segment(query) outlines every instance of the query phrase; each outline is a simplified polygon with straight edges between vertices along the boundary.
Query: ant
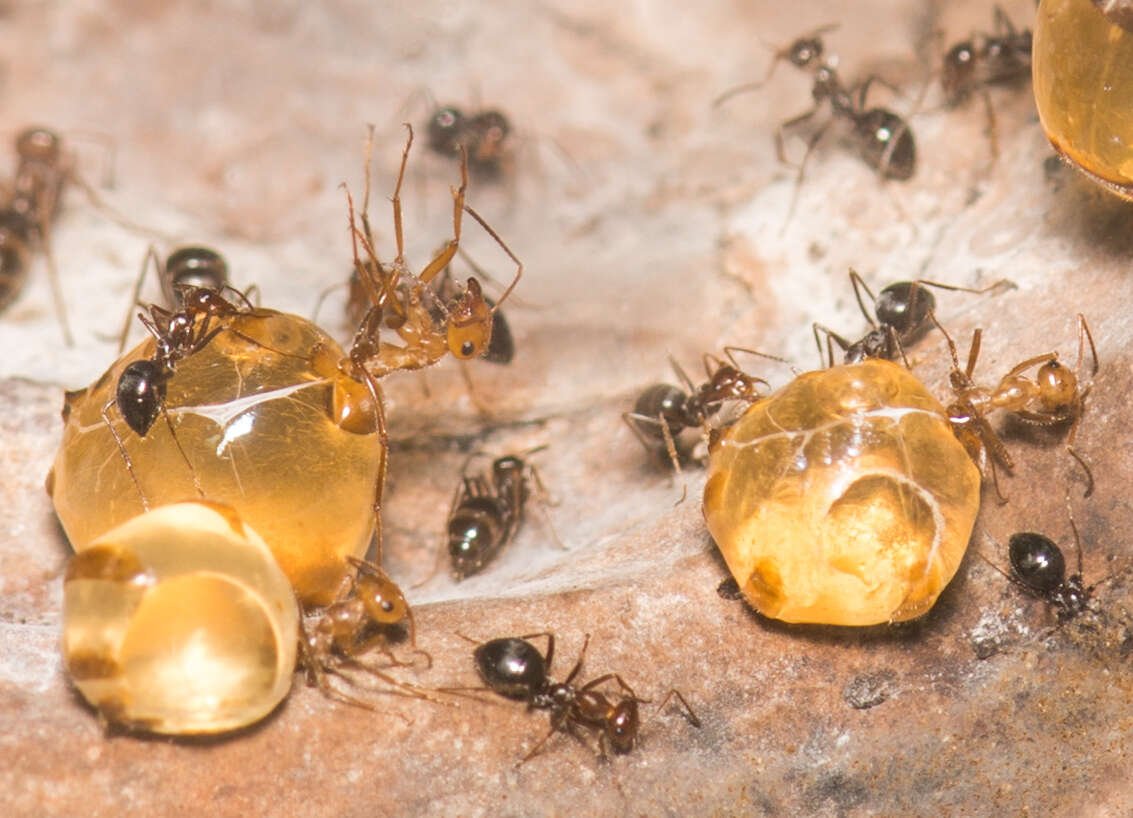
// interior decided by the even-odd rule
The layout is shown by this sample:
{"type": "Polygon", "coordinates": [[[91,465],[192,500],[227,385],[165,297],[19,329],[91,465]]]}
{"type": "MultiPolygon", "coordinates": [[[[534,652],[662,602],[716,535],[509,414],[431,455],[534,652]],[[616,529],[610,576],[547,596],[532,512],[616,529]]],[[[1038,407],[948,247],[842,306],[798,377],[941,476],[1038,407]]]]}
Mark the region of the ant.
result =
{"type": "MultiPolygon", "coordinates": [[[[159,415],[163,417],[177,447],[193,474],[193,480],[199,495],[204,496],[195,472],[175,433],[165,405],[167,385],[179,362],[203,349],[222,331],[229,328],[225,320],[253,310],[252,304],[238,305],[227,300],[216,290],[188,285],[180,285],[182,307],[174,312],[153,304],[148,307],[148,315],[139,312],[138,318],[155,339],[155,348],[150,358],[131,361],[120,374],[115,389],[115,396],[102,407],[101,415],[116,442],[127,469],[142,498],[144,510],[150,509],[138,482],[132,461],[119,434],[109,416],[109,408],[115,404],[122,419],[138,437],[145,438],[159,415]]],[[[250,343],[261,345],[257,341],[236,331],[230,330],[250,343]]]]}
{"type": "Polygon", "coordinates": [[[1006,279],[1002,279],[982,289],[964,287],[920,279],[893,283],[887,286],[876,297],[857,271],[850,268],[849,275],[860,310],[872,327],[861,339],[852,343],[821,324],[813,323],[812,329],[821,359],[823,355],[819,332],[826,336],[826,366],[834,366],[834,352],[832,344],[836,343],[843,351],[843,364],[859,363],[869,358],[878,358],[894,361],[899,357],[910,369],[904,347],[917,339],[928,325],[928,317],[935,310],[936,302],[929,288],[983,294],[1002,287],[1014,287],[1013,283],[1006,279]],[[873,304],[873,316],[866,307],[862,295],[863,289],[873,304]]]}
{"type": "Polygon", "coordinates": [[[164,303],[174,309],[183,309],[185,292],[207,291],[217,293],[228,291],[236,293],[247,303],[247,295],[230,286],[227,262],[218,252],[204,246],[186,246],[174,250],[163,263],[154,248],[150,245],[143,260],[142,270],[135,284],[131,304],[119,340],[118,354],[124,350],[134,306],[140,303],[139,298],[146,274],[152,262],[161,287],[164,303]]]}
{"type": "Polygon", "coordinates": [[[994,10],[994,30],[992,34],[981,33],[956,44],[947,51],[943,59],[940,79],[946,106],[954,108],[965,102],[974,92],[980,92],[984,102],[993,157],[997,157],[999,153],[994,109],[987,91],[988,86],[1016,83],[1031,75],[1032,32],[1028,29],[1017,31],[1001,7],[997,5],[994,10]]]}
{"type": "Polygon", "coordinates": [[[1086,462],[1072,446],[1084,409],[1084,403],[1099,368],[1095,344],[1085,318],[1080,312],[1077,316],[1078,332],[1078,358],[1073,370],[1059,361],[1056,351],[1031,357],[1013,367],[993,388],[976,386],[972,378],[981,345],[982,330],[977,328],[973,334],[966,367],[961,370],[955,342],[932,313],[932,319],[947,341],[953,365],[949,380],[956,400],[947,408],[953,430],[976,463],[989,462],[999,502],[1007,502],[999,490],[995,467],[996,459],[1011,473],[1015,465],[1003,442],[991,427],[985,416],[998,408],[1011,413],[1024,422],[1044,427],[1069,425],[1065,448],[1085,471],[1087,482],[1084,496],[1089,497],[1095,488],[1093,474],[1086,462]],[[1085,345],[1088,341],[1093,363],[1089,381],[1080,381],[1085,345]],[[1039,367],[1032,381],[1022,373],[1034,366],[1039,367]]]}
{"type": "Polygon", "coordinates": [[[26,278],[28,257],[33,246],[41,246],[45,254],[55,308],[67,346],[73,346],[74,341],[66,316],[64,301],[49,240],[50,226],[58,213],[64,184],[73,177],[72,158],[64,151],[61,138],[52,131],[41,127],[32,127],[18,133],[15,143],[17,163],[13,181],[4,190],[7,200],[0,209],[0,309],[6,307],[18,294],[26,278]]]}
{"type": "Polygon", "coordinates": [[[469,116],[456,107],[448,106],[436,110],[430,119],[427,127],[428,145],[431,150],[442,156],[458,156],[462,149],[466,153],[469,166],[473,173],[492,178],[498,176],[507,153],[507,141],[511,128],[510,123],[506,116],[498,110],[486,109],[469,116]]]}
{"type": "MultiPolygon", "coordinates": [[[[781,162],[787,164],[783,135],[787,130],[812,118],[820,109],[825,101],[829,101],[833,118],[841,118],[849,122],[863,160],[884,178],[907,180],[914,174],[916,157],[914,136],[903,118],[883,107],[865,108],[868,90],[875,78],[871,76],[859,85],[851,87],[844,86],[837,73],[837,59],[823,59],[825,47],[821,35],[837,27],[833,25],[827,25],[797,39],[786,48],[778,51],[764,79],[756,83],[742,85],[725,92],[714,101],[716,107],[736,94],[762,87],[771,77],[778,63],[784,59],[801,70],[810,72],[813,77],[812,95],[814,104],[811,109],[782,123],[775,132],[776,152],[781,162]]],[[[812,135],[799,170],[800,184],[807,159],[828,126],[829,122],[812,135]]]]}
{"type": "Polygon", "coordinates": [[[532,494],[532,484],[542,499],[548,495],[535,466],[526,462],[524,457],[547,448],[543,445],[517,455],[508,455],[494,459],[491,465],[490,476],[482,474],[471,477],[464,475],[454,497],[447,521],[448,549],[454,577],[458,581],[478,572],[504,547],[511,542],[523,520],[525,507],[532,494]]]}
{"type": "Polygon", "coordinates": [[[405,263],[400,192],[414,135],[412,125],[405,123],[408,133],[392,200],[397,253],[393,261],[384,265],[376,255],[367,212],[370,186],[370,158],[374,129],[370,128],[366,151],[365,190],[359,228],[355,219],[353,198],[347,193],[355,272],[369,300],[347,355],[338,362],[338,370],[354,381],[364,383],[375,406],[378,431],[382,452],[375,494],[375,512],[379,521],[378,554],[381,559],[380,511],[388,460],[388,439],[383,394],[378,380],[393,371],[422,369],[435,363],[449,353],[462,361],[480,356],[490,345],[494,316],[522,276],[523,265],[501,238],[464,200],[468,179],[468,154],[461,148],[461,184],[453,190],[453,236],[418,275],[411,272],[405,263]],[[489,305],[476,278],[469,277],[464,288],[446,304],[429,289],[430,282],[449,266],[459,247],[463,213],[468,212],[516,264],[516,275],[495,304],[489,305]],[[396,332],[402,345],[381,340],[380,333],[383,326],[396,332]],[[359,244],[367,260],[359,258],[359,244]]]}
{"type": "Polygon", "coordinates": [[[999,5],[994,8],[994,30],[992,34],[980,33],[951,47],[944,56],[941,73],[941,84],[948,107],[954,107],[964,102],[977,90],[983,90],[987,85],[1013,83],[1031,74],[1032,33],[1030,29],[1017,30],[999,5]]]}
{"type": "Polygon", "coordinates": [[[440,702],[417,686],[398,681],[378,668],[358,661],[358,655],[376,648],[388,658],[389,666],[400,667],[412,665],[395,657],[390,645],[407,637],[412,650],[426,658],[426,666],[432,666],[431,655],[417,647],[413,614],[400,588],[377,564],[351,557],[346,557],[358,574],[344,577],[334,601],[319,612],[312,628],[308,630],[300,618],[300,659],[308,674],[308,682],[316,684],[328,697],[368,709],[374,709],[372,705],[342,692],[330,684],[329,676],[333,674],[353,682],[343,671],[343,666],[361,669],[390,685],[399,693],[436,702],[440,702]]]}
{"type": "Polygon", "coordinates": [[[623,413],[622,419],[646,449],[651,452],[659,450],[659,444],[663,443],[676,472],[680,475],[680,462],[675,440],[687,428],[702,427],[708,436],[707,421],[719,412],[727,401],[738,400],[749,406],[766,396],[762,388],[770,386],[766,380],[745,373],[735,360],[733,352],[741,351],[780,361],[784,359],[739,347],[727,346],[725,350],[727,362],[705,352],[703,360],[707,381],[696,387],[674,358],[670,355],[670,363],[684,388],[667,384],[654,384],[640,394],[632,412],[623,413]]]}
{"type": "MultiPolygon", "coordinates": [[[[555,683],[549,676],[555,645],[554,635],[547,631],[518,637],[498,638],[479,644],[473,653],[476,667],[488,690],[509,698],[527,702],[528,709],[550,709],[551,729],[516,765],[521,765],[535,756],[556,731],[565,731],[584,743],[576,728],[580,727],[598,734],[601,757],[605,760],[607,743],[615,754],[629,753],[639,741],[640,718],[638,705],[652,701],[638,696],[618,673],[607,673],[581,685],[575,685],[574,680],[581,670],[590,635],[586,635],[578,660],[564,681],[555,683]],[[597,688],[613,679],[618,685],[617,701],[613,700],[597,688]],[[527,640],[546,636],[548,644],[545,656],[527,640]]],[[[685,718],[698,729],[702,724],[683,695],[675,689],[671,689],[659,707],[659,713],[674,695],[683,706],[685,718]]]]}

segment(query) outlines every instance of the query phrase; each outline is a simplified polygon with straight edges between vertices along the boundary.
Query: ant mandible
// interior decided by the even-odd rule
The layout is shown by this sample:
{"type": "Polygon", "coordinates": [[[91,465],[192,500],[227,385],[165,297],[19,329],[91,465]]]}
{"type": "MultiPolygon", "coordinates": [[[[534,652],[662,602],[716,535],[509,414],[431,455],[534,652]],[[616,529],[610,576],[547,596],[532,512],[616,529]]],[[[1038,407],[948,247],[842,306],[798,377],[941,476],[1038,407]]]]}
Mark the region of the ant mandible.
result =
{"type": "Polygon", "coordinates": [[[411,665],[395,657],[391,647],[400,637],[407,637],[413,651],[426,657],[426,665],[431,667],[431,655],[417,648],[413,615],[401,589],[377,564],[347,556],[348,561],[357,569],[357,574],[344,577],[334,602],[319,611],[313,627],[309,630],[300,618],[300,656],[309,678],[328,697],[369,709],[374,709],[372,705],[343,692],[331,685],[329,677],[333,674],[353,682],[342,668],[349,667],[362,670],[388,684],[398,693],[435,702],[440,702],[418,686],[396,680],[375,666],[358,661],[359,655],[376,648],[388,658],[390,666],[401,667],[411,665]]]}
{"type": "Polygon", "coordinates": [[[825,362],[828,367],[834,366],[834,342],[842,349],[844,364],[858,363],[870,357],[894,361],[900,358],[909,369],[904,347],[917,339],[928,325],[928,316],[935,311],[936,301],[929,288],[983,294],[1002,287],[1014,287],[1013,283],[1004,278],[984,288],[971,288],[920,279],[893,283],[887,286],[876,296],[857,272],[851,268],[849,274],[859,308],[872,327],[859,341],[851,342],[821,324],[812,323],[812,330],[821,359],[823,354],[820,332],[826,336],[826,349],[825,362]],[[862,295],[863,290],[873,304],[873,316],[866,307],[862,295]]]}
{"type": "MultiPolygon", "coordinates": [[[[598,733],[601,758],[606,758],[606,744],[616,754],[629,753],[639,741],[640,717],[638,705],[652,700],[640,698],[618,673],[608,673],[581,685],[575,685],[574,680],[581,670],[590,635],[586,634],[578,660],[564,681],[555,683],[549,676],[556,641],[552,633],[543,632],[519,637],[498,638],[478,645],[474,652],[474,659],[478,672],[489,690],[509,698],[526,701],[529,709],[551,710],[551,729],[516,765],[521,765],[535,756],[554,733],[562,730],[583,742],[575,728],[580,727],[598,733]],[[620,686],[616,703],[597,688],[612,680],[620,686]],[[527,640],[546,636],[548,643],[545,657],[527,640]]],[[[685,718],[698,729],[701,722],[681,693],[672,688],[658,707],[659,713],[674,695],[683,706],[685,718]]]]}
{"type": "Polygon", "coordinates": [[[1014,462],[1002,441],[991,427],[986,415],[997,409],[1006,410],[1026,423],[1047,427],[1069,424],[1065,448],[1084,470],[1087,482],[1084,496],[1089,497],[1095,488],[1093,474],[1086,462],[1072,446],[1084,409],[1084,402],[1092,387],[1092,380],[1099,368],[1095,344],[1085,318],[1080,312],[1077,316],[1078,332],[1078,358],[1073,370],[1060,362],[1056,351],[1031,357],[1012,368],[993,388],[977,386],[972,379],[981,346],[982,330],[978,328],[974,331],[965,369],[961,369],[955,342],[935,317],[930,316],[945,337],[953,364],[949,379],[956,400],[947,408],[953,430],[977,464],[989,463],[999,501],[1006,502],[999,489],[995,468],[997,459],[1009,473],[1014,467],[1014,462]],[[1081,374],[1085,346],[1088,342],[1093,363],[1089,380],[1081,382],[1081,374]],[[1032,381],[1022,373],[1034,366],[1038,368],[1032,381]]]}
{"type": "MultiPolygon", "coordinates": [[[[916,157],[914,136],[905,120],[888,109],[877,107],[865,108],[868,90],[875,78],[871,77],[856,87],[846,87],[838,77],[836,59],[823,59],[824,45],[821,35],[838,27],[834,25],[827,25],[797,39],[787,47],[777,52],[765,78],[758,82],[739,86],[724,93],[715,100],[714,106],[718,106],[736,94],[757,89],[769,81],[778,63],[784,59],[801,70],[810,72],[813,77],[812,96],[815,103],[811,109],[782,123],[775,132],[775,143],[779,160],[787,164],[783,137],[787,130],[812,118],[821,108],[824,102],[829,101],[833,117],[844,119],[850,123],[863,160],[884,178],[906,180],[914,174],[916,157]]],[[[825,124],[811,137],[799,171],[799,182],[808,157],[827,128],[825,124]]]]}

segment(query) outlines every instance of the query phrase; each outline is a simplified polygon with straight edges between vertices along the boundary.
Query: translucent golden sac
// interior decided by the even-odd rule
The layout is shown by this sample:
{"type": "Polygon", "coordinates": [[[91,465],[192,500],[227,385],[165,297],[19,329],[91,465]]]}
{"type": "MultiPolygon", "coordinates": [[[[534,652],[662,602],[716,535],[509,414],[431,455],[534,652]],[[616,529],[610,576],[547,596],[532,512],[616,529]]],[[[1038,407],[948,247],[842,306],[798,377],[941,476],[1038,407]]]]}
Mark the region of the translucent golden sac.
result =
{"type": "Polygon", "coordinates": [[[299,614],[292,587],[262,539],[228,507],[217,504],[184,503],[167,505],[135,518],[97,538],[69,560],[64,583],[63,628],[63,660],[74,685],[106,721],[133,729],[169,734],[221,732],[254,723],[270,713],[289,691],[295,667],[299,614]]]}
{"type": "MultiPolygon", "coordinates": [[[[143,438],[128,427],[115,404],[106,411],[133,464],[140,487],[150,507],[199,498],[193,479],[195,473],[206,499],[231,505],[266,541],[304,603],[328,604],[349,568],[346,556],[363,557],[375,527],[373,507],[381,451],[374,405],[366,386],[337,370],[343,352],[331,338],[306,319],[259,308],[224,320],[225,328],[201,350],[179,361],[167,387],[165,405],[170,424],[159,416],[143,438]]],[[[128,363],[152,356],[155,344],[151,338],[121,358],[91,387],[66,395],[63,438],[48,483],[57,513],[75,550],[82,551],[99,535],[143,512],[143,502],[101,412],[114,397],[118,378],[128,363]]]]}
{"type": "Polygon", "coordinates": [[[1042,0],[1036,15],[1032,64],[1034,94],[1042,127],[1058,152],[1105,188],[1124,198],[1133,200],[1133,33],[1109,22],[1089,0],[1042,0]]]}
{"type": "Polygon", "coordinates": [[[887,360],[870,361],[806,373],[746,412],[713,446],[704,498],[706,523],[747,601],[763,615],[788,622],[862,626],[909,619],[927,612],[955,573],[966,549],[979,505],[980,473],[952,432],[943,408],[911,373],[887,360]]]}

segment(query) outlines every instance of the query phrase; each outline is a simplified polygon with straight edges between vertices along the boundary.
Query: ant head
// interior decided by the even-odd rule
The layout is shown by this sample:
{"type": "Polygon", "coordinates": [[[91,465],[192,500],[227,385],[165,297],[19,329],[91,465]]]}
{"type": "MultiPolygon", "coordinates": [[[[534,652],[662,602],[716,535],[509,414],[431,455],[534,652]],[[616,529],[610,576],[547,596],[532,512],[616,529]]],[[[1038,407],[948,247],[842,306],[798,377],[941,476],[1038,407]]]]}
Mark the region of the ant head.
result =
{"type": "Polygon", "coordinates": [[[368,616],[376,624],[384,626],[398,625],[410,620],[409,606],[399,586],[381,572],[369,568],[360,575],[355,585],[358,598],[362,601],[368,616]]]}
{"type": "Polygon", "coordinates": [[[455,357],[462,359],[469,359],[480,356],[489,346],[491,340],[494,308],[489,306],[484,298],[480,284],[475,278],[469,278],[465,290],[457,299],[450,312],[446,336],[448,348],[455,357]]]}
{"type": "Polygon", "coordinates": [[[458,108],[452,107],[445,107],[437,110],[430,119],[427,131],[430,149],[442,153],[455,153],[463,135],[466,118],[458,108]]]}
{"type": "Polygon", "coordinates": [[[57,162],[62,152],[61,139],[53,132],[44,128],[35,127],[24,130],[16,138],[16,149],[18,154],[22,159],[39,161],[51,163],[57,162]]]}
{"type": "Polygon", "coordinates": [[[522,474],[526,466],[525,462],[519,457],[514,455],[509,455],[495,459],[493,462],[492,467],[493,476],[497,484],[514,476],[522,474]]]}
{"type": "Polygon", "coordinates": [[[822,57],[824,50],[824,45],[820,36],[814,35],[795,40],[784,53],[784,58],[797,67],[806,68],[818,62],[822,57]]]}
{"type": "Polygon", "coordinates": [[[627,697],[617,704],[607,720],[605,728],[607,737],[615,753],[627,753],[632,750],[636,741],[640,723],[638,703],[637,698],[627,697]]]}
{"type": "Polygon", "coordinates": [[[976,57],[974,45],[971,41],[964,41],[953,46],[944,56],[940,81],[949,105],[956,105],[966,97],[970,90],[976,66],[976,57]]]}
{"type": "Polygon", "coordinates": [[[876,318],[879,324],[892,327],[902,338],[913,332],[923,324],[936,305],[934,296],[926,287],[916,282],[897,282],[886,287],[881,291],[875,303],[876,318]]]}

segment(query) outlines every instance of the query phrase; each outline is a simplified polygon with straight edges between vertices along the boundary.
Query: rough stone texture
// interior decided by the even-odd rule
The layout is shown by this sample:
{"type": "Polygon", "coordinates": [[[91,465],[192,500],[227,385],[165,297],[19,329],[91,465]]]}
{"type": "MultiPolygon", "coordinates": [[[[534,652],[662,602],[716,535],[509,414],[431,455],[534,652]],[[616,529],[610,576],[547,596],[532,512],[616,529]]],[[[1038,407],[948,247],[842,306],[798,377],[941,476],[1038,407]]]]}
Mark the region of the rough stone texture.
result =
{"type": "MultiPolygon", "coordinates": [[[[62,347],[41,261],[22,296],[0,319],[0,473],[6,501],[0,508],[0,786],[9,814],[399,815],[404,814],[1001,814],[1120,815],[1131,801],[1130,494],[1133,448],[1128,432],[1132,209],[1101,195],[1049,158],[1026,88],[993,90],[1001,158],[992,163],[981,104],[944,112],[931,88],[913,121],[921,164],[912,182],[884,184],[829,131],[809,165],[794,218],[786,219],[795,179],[773,156],[774,127],[810,103],[807,79],[782,66],[769,86],[712,110],[717,93],[765,73],[770,48],[824,23],[842,22],[827,38],[848,77],[878,72],[908,89],[884,104],[910,112],[941,28],[948,42],[991,24],[985,3],[820,2],[784,11],[775,3],[642,4],[608,17],[599,3],[405,4],[91,2],[0,5],[0,116],[8,131],[39,121],[61,130],[78,148],[84,176],[102,182],[108,141],[116,150],[112,207],[175,241],[207,241],[228,256],[238,284],[259,283],[265,305],[310,314],[319,291],[345,278],[349,262],[342,180],[359,192],[364,122],[376,123],[374,219],[383,254],[393,245],[386,200],[403,140],[402,120],[424,121],[428,99],[505,108],[521,134],[513,170],[501,183],[474,185],[469,198],[526,262],[526,276],[507,312],[520,349],[511,367],[469,366],[482,417],[454,365],[388,380],[394,447],[386,517],[388,569],[408,587],[432,570],[450,496],[467,449],[501,452],[550,442],[535,459],[558,504],[546,510],[567,550],[559,550],[538,510],[491,570],[457,585],[442,576],[413,591],[422,645],[436,660],[419,684],[476,684],[464,640],[550,629],[559,636],[557,674],[564,674],[589,632],[585,677],[616,669],[647,698],[679,687],[703,719],[702,730],[646,705],[642,747],[607,763],[563,735],[521,768],[514,763],[545,733],[547,718],[506,700],[448,708],[388,696],[378,714],[337,705],[299,684],[275,716],[235,737],[176,741],[107,735],[64,680],[58,656],[61,571],[68,549],[41,485],[60,435],[61,389],[87,385],[113,361],[116,333],[149,236],[126,230],[73,191],[53,240],[78,345],[62,347]],[[731,342],[813,363],[811,320],[856,334],[864,327],[845,276],[851,264],[876,286],[913,276],[974,286],[1009,276],[1019,288],[998,296],[941,295],[940,318],[962,339],[984,326],[983,381],[1026,357],[1056,348],[1073,359],[1075,311],[1088,315],[1103,361],[1077,441],[1099,480],[1090,500],[1057,438],[1000,422],[1019,462],[1002,507],[987,496],[967,560],[933,612],[914,625],[858,631],[778,626],[715,593],[726,572],[703,527],[698,499],[703,476],[688,472],[689,499],[641,449],[618,418],[645,385],[668,377],[668,352],[692,370],[701,353],[731,342]],[[1026,527],[1070,541],[1064,496],[1068,483],[1099,610],[1052,632],[1053,617],[975,554],[1003,567],[1006,537],[1026,527]]],[[[447,236],[452,165],[418,151],[405,191],[408,254],[419,263],[447,236]]],[[[943,397],[947,365],[938,335],[915,346],[916,372],[943,397]]],[[[469,224],[468,252],[503,278],[509,274],[499,252],[469,224]]],[[[1032,4],[1014,1],[1007,12],[1025,23],[1032,4]]],[[[775,384],[791,377],[784,368],[765,368],[775,384]]],[[[328,298],[323,319],[331,327],[338,304],[328,298]]]]}

